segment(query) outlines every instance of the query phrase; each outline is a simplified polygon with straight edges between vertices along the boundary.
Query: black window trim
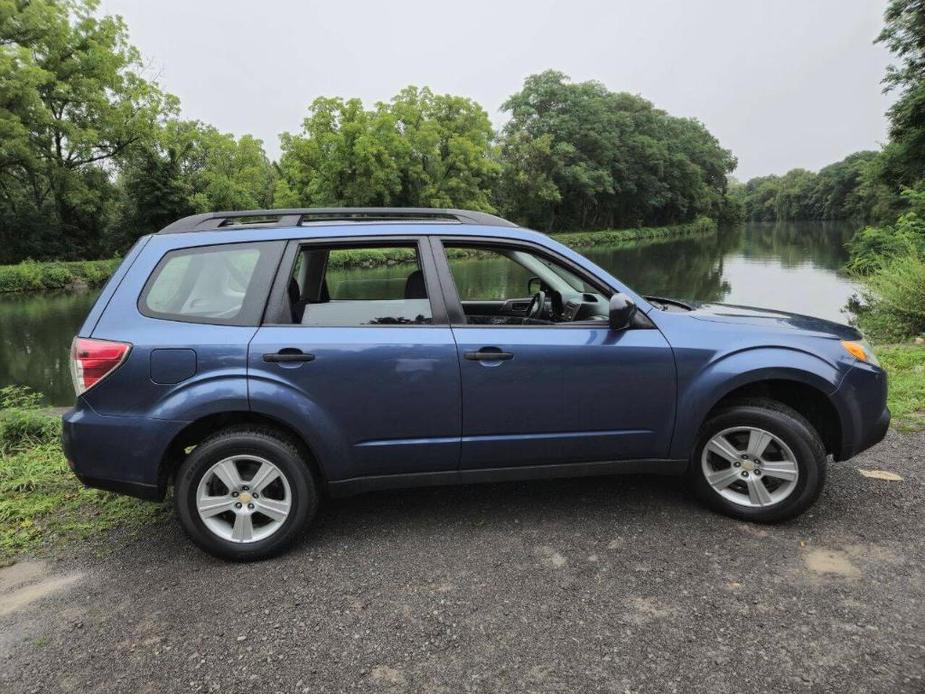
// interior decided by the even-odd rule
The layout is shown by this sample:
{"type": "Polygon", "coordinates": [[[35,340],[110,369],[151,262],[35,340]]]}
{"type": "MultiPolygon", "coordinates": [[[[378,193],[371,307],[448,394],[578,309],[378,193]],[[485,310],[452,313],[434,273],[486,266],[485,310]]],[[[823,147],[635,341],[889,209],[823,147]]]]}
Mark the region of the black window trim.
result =
{"type": "Polygon", "coordinates": [[[313,328],[358,328],[371,329],[394,328],[446,328],[449,324],[444,296],[438,278],[438,272],[432,249],[425,234],[401,235],[338,236],[290,239],[280,260],[261,325],[266,327],[313,328]],[[415,245],[425,281],[432,314],[431,323],[407,323],[360,325],[335,325],[329,326],[296,324],[291,321],[288,303],[288,285],[298,251],[305,246],[338,247],[382,247],[415,245]]]}
{"type": "Polygon", "coordinates": [[[286,240],[252,240],[183,247],[166,250],[157,262],[146,281],[136,302],[136,307],[141,314],[151,319],[194,324],[240,327],[257,327],[264,312],[268,294],[285,248],[286,240]],[[148,295],[170,258],[201,253],[209,253],[225,251],[237,246],[257,247],[262,249],[251,279],[239,312],[234,318],[222,319],[158,312],[150,308],[147,303],[148,295]]]}
{"type": "Polygon", "coordinates": [[[445,299],[451,327],[490,328],[548,328],[565,329],[590,327],[611,330],[609,322],[603,321],[579,321],[545,324],[524,324],[520,325],[500,324],[482,324],[474,325],[467,323],[465,314],[447,258],[444,242],[454,245],[485,246],[520,249],[539,255],[564,266],[602,293],[608,301],[618,290],[606,284],[572,261],[547,248],[533,242],[502,237],[472,236],[432,235],[430,241],[445,299]]]}

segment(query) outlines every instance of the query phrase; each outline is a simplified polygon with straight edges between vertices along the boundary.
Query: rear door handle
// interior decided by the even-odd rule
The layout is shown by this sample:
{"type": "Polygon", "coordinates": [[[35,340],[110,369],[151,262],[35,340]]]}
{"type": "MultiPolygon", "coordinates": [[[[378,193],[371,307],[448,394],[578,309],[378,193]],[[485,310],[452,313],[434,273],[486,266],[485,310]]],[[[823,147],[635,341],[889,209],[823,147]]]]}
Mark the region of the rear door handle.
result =
{"type": "Polygon", "coordinates": [[[481,361],[501,361],[513,359],[513,353],[501,351],[496,348],[494,349],[485,348],[475,351],[465,351],[464,358],[468,360],[481,361]]]}
{"type": "Polygon", "coordinates": [[[267,353],[263,355],[263,361],[270,363],[281,363],[308,362],[315,360],[315,355],[310,353],[305,353],[295,350],[282,350],[277,353],[267,353]]]}

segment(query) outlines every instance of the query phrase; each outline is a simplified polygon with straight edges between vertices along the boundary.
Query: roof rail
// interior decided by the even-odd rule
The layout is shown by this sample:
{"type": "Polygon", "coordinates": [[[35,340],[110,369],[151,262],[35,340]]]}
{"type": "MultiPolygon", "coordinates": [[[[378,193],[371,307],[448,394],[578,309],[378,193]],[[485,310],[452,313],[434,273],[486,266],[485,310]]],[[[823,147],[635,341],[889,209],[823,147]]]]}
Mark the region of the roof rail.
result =
{"type": "Polygon", "coordinates": [[[517,227],[517,225],[500,217],[482,212],[456,209],[384,207],[347,207],[343,208],[301,208],[211,212],[184,217],[161,229],[158,233],[178,233],[198,231],[263,227],[291,227],[313,222],[387,222],[400,221],[443,222],[489,226],[517,227]]]}

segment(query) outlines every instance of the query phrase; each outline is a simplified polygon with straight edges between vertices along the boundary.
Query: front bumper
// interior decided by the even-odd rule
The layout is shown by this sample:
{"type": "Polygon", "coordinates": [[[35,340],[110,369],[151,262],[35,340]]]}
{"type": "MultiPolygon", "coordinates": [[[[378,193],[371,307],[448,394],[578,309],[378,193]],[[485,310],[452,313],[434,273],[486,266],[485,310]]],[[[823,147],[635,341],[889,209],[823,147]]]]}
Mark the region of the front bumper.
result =
{"type": "Polygon", "coordinates": [[[152,500],[159,500],[164,497],[165,485],[159,474],[164,455],[170,443],[187,423],[138,417],[100,415],[80,400],[77,406],[62,416],[62,446],[70,467],[80,481],[87,486],[152,500]]]}
{"type": "Polygon", "coordinates": [[[847,460],[880,442],[884,438],[889,427],[891,415],[887,405],[888,382],[886,373],[883,369],[866,364],[860,364],[852,367],[833,396],[840,415],[842,431],[842,445],[836,456],[836,460],[847,460]]]}

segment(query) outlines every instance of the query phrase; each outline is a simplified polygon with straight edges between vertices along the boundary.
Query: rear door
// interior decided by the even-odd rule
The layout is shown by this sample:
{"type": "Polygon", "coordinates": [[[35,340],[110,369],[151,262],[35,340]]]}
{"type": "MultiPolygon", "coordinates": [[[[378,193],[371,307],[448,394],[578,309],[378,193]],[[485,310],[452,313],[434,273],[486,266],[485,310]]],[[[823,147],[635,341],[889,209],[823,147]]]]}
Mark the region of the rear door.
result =
{"type": "Polygon", "coordinates": [[[377,238],[292,242],[283,258],[265,321],[250,343],[248,358],[250,408],[286,420],[294,413],[304,433],[320,453],[329,480],[336,481],[369,476],[455,471],[459,463],[460,387],[455,342],[448,324],[429,246],[412,237],[387,239],[377,238]]]}

